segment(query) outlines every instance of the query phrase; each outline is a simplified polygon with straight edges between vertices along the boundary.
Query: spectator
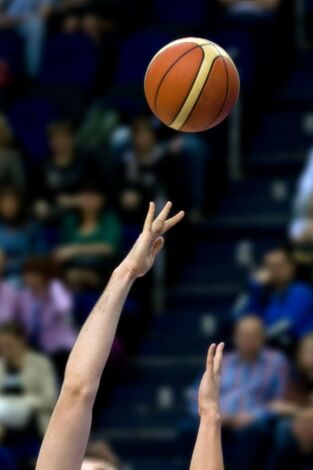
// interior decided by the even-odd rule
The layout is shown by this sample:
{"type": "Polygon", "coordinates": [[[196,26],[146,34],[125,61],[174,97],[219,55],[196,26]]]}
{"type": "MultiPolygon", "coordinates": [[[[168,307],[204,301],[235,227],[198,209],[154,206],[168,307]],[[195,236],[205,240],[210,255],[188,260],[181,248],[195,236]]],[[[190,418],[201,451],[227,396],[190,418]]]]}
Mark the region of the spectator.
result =
{"type": "Polygon", "coordinates": [[[45,25],[45,21],[50,11],[53,0],[1,0],[0,5],[0,29],[13,29],[19,32],[25,40],[25,45],[26,67],[28,75],[32,78],[37,76],[40,68],[42,55],[43,44],[46,30],[45,25]]]}
{"type": "Polygon", "coordinates": [[[56,400],[56,389],[54,372],[50,361],[44,356],[30,350],[27,344],[23,329],[17,324],[11,322],[0,326],[0,348],[1,352],[0,367],[0,413],[1,443],[7,453],[11,454],[11,461],[16,461],[21,465],[36,457],[40,444],[40,440],[44,433],[56,400]]]}
{"type": "Polygon", "coordinates": [[[313,196],[313,182],[312,178],[313,174],[313,147],[309,153],[305,167],[303,170],[299,179],[297,191],[294,205],[296,214],[300,216],[306,215],[310,202],[313,196]]]}
{"type": "Polygon", "coordinates": [[[13,136],[12,131],[6,118],[4,115],[0,115],[0,186],[8,185],[9,184],[22,189],[25,187],[25,177],[24,170],[21,163],[20,155],[13,145],[13,136]]]}
{"type": "Polygon", "coordinates": [[[76,207],[79,212],[65,215],[61,230],[61,235],[62,245],[55,252],[55,258],[66,266],[68,279],[74,287],[88,287],[97,288],[103,284],[103,280],[110,271],[115,258],[119,253],[121,242],[121,228],[119,220],[114,212],[109,208],[107,199],[99,189],[93,185],[87,186],[76,196],[76,207]]]}
{"type": "Polygon", "coordinates": [[[287,396],[288,400],[280,400],[276,401],[271,404],[271,409],[282,416],[292,417],[303,407],[313,406],[313,334],[310,334],[302,339],[299,344],[296,359],[296,371],[294,379],[291,384],[289,392],[287,396]]]}
{"type": "MultiPolygon", "coordinates": [[[[224,433],[226,462],[232,462],[231,469],[253,469],[255,462],[261,460],[259,453],[260,447],[266,440],[273,413],[269,404],[274,400],[285,397],[288,378],[288,364],[282,354],[269,349],[265,347],[265,334],[262,322],[257,316],[246,316],[236,324],[234,339],[235,351],[226,355],[224,360],[221,387],[221,410],[224,433]]],[[[196,416],[196,402],[192,402],[191,412],[196,416]]]]}
{"type": "Polygon", "coordinates": [[[4,253],[6,258],[6,263],[5,276],[12,280],[19,279],[21,272],[22,265],[28,255],[40,253],[44,251],[45,245],[41,231],[38,225],[28,220],[26,216],[24,204],[23,195],[17,188],[11,187],[0,189],[0,246],[4,253]]]}
{"type": "Polygon", "coordinates": [[[71,294],[60,280],[56,278],[56,273],[53,265],[49,259],[45,258],[34,258],[28,260],[24,266],[23,278],[24,280],[24,288],[20,295],[19,318],[27,333],[30,343],[35,347],[51,356],[59,376],[61,378],[63,374],[68,355],[75,341],[76,334],[72,324],[72,316],[73,300],[71,294]]]}
{"type": "MultiPolygon", "coordinates": [[[[297,368],[295,376],[286,399],[273,401],[270,406],[273,411],[282,417],[276,425],[275,438],[275,450],[272,465],[276,469],[275,463],[276,459],[281,460],[283,455],[287,449],[292,449],[292,454],[297,454],[294,437],[295,431],[298,427],[300,420],[300,428],[302,428],[304,415],[305,410],[310,415],[309,409],[313,407],[313,335],[308,335],[302,339],[299,345],[297,355],[297,368]],[[301,420],[298,416],[302,416],[301,420]]],[[[291,461],[295,462],[294,457],[291,457],[291,461]]],[[[303,461],[307,461],[304,456],[303,461]]],[[[298,461],[301,462],[301,457],[298,461]]]]}
{"type": "Polygon", "coordinates": [[[65,0],[63,5],[64,17],[62,27],[65,32],[71,33],[81,31],[87,34],[90,38],[96,42],[100,42],[104,33],[110,33],[116,29],[118,16],[117,13],[117,4],[120,3],[115,1],[95,0],[65,0]]]}
{"type": "Polygon", "coordinates": [[[93,155],[88,154],[76,148],[75,143],[75,137],[73,125],[68,121],[59,121],[50,125],[48,131],[49,142],[51,151],[51,157],[43,163],[43,168],[35,176],[33,184],[34,188],[33,195],[35,199],[34,209],[37,216],[44,219],[58,215],[60,211],[72,205],[72,196],[75,195],[80,188],[83,181],[96,179],[98,180],[102,179],[103,173],[100,168],[93,155]]]}
{"type": "Polygon", "coordinates": [[[174,199],[177,203],[190,208],[193,213],[203,211],[205,192],[205,183],[206,167],[209,153],[205,144],[199,139],[189,136],[181,137],[163,142],[158,139],[157,130],[154,119],[144,116],[139,116],[132,122],[131,135],[131,140],[129,148],[122,152],[119,161],[120,166],[118,170],[121,184],[120,203],[124,215],[137,220],[141,219],[148,200],[163,198],[174,199]]]}
{"type": "Polygon", "coordinates": [[[16,317],[18,305],[18,294],[17,290],[13,288],[13,286],[2,278],[2,276],[5,270],[5,257],[4,253],[0,250],[0,303],[1,307],[0,308],[0,324],[7,322],[11,320],[16,317]]]}
{"type": "Polygon", "coordinates": [[[35,211],[38,216],[44,218],[53,215],[60,201],[61,206],[64,200],[68,200],[70,195],[79,189],[81,183],[84,179],[85,170],[84,159],[75,149],[74,138],[74,130],[72,124],[66,121],[60,121],[54,123],[49,126],[48,133],[51,155],[50,159],[44,162],[42,171],[37,174],[34,183],[36,203],[35,204],[35,211]]]}
{"type": "Polygon", "coordinates": [[[292,424],[292,440],[287,442],[285,446],[283,446],[277,451],[272,463],[269,468],[272,470],[311,470],[313,467],[313,406],[302,410],[297,414],[292,424]]]}
{"type": "Polygon", "coordinates": [[[283,347],[289,347],[292,339],[299,338],[313,330],[313,293],[311,288],[302,282],[296,280],[296,265],[289,250],[283,247],[279,247],[268,252],[265,256],[262,269],[255,275],[249,286],[249,298],[243,312],[253,312],[261,316],[265,323],[269,339],[276,341],[283,347]]]}

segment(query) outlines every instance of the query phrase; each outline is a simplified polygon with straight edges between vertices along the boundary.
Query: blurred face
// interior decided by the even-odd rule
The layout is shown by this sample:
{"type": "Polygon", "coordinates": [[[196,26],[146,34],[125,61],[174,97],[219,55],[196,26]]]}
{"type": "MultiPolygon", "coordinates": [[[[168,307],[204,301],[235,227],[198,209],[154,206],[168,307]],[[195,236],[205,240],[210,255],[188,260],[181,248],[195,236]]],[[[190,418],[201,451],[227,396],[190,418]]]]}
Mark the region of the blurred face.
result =
{"type": "Polygon", "coordinates": [[[295,273],[295,269],[294,265],[285,253],[279,250],[268,253],[265,257],[264,264],[270,275],[271,283],[275,286],[281,286],[286,284],[292,281],[294,277],[295,273]]]}
{"type": "Polygon", "coordinates": [[[47,282],[46,278],[39,273],[28,271],[26,271],[23,277],[26,287],[36,294],[42,294],[46,291],[47,287],[47,282]]]}
{"type": "Polygon", "coordinates": [[[83,211],[88,213],[97,214],[103,209],[105,203],[105,199],[103,195],[99,193],[90,191],[85,191],[87,192],[83,192],[80,196],[80,206],[83,211]]]}
{"type": "Polygon", "coordinates": [[[21,205],[19,197],[15,193],[11,192],[6,192],[8,193],[3,193],[1,197],[0,198],[0,216],[4,219],[8,221],[15,220],[18,216],[20,211],[21,205]]]}
{"type": "Polygon", "coordinates": [[[111,464],[103,462],[99,460],[91,459],[85,459],[82,465],[81,470],[116,470],[116,467],[111,464]]]}
{"type": "Polygon", "coordinates": [[[243,357],[250,358],[255,358],[259,354],[261,350],[264,345],[264,329],[261,320],[256,317],[250,317],[242,318],[238,323],[235,332],[234,340],[236,348],[243,357]]]}
{"type": "Polygon", "coordinates": [[[73,138],[72,134],[64,130],[65,131],[61,130],[60,131],[56,131],[50,135],[50,146],[51,150],[54,155],[68,155],[72,154],[74,145],[73,138]]]}
{"type": "Polygon", "coordinates": [[[0,354],[6,362],[11,362],[20,358],[21,354],[24,350],[24,343],[21,339],[17,338],[13,335],[8,333],[0,333],[0,354]]]}
{"type": "Polygon", "coordinates": [[[304,410],[295,418],[293,426],[293,432],[301,447],[308,450],[313,448],[313,408],[309,408],[304,410]]]}
{"type": "Polygon", "coordinates": [[[138,153],[146,153],[150,152],[153,148],[155,144],[156,140],[156,137],[154,132],[152,128],[147,124],[143,124],[139,126],[133,131],[133,141],[135,149],[138,153]]]}
{"type": "Polygon", "coordinates": [[[306,338],[301,342],[299,351],[298,356],[298,365],[300,370],[304,375],[306,377],[311,381],[313,381],[313,336],[310,336],[310,337],[306,339],[306,338]]]}

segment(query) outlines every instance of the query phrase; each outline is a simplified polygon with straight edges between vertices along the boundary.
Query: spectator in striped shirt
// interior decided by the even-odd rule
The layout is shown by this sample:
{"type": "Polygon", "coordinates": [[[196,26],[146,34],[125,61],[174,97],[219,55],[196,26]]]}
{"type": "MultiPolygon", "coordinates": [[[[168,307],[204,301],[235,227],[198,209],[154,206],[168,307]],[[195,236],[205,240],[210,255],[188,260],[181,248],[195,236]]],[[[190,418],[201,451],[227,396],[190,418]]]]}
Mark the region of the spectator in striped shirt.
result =
{"type": "MultiPolygon", "coordinates": [[[[256,468],[255,461],[260,462],[262,457],[260,450],[268,437],[269,427],[275,415],[271,405],[275,401],[285,396],[289,376],[288,363],[281,353],[267,348],[265,344],[265,337],[264,326],[259,316],[247,315],[238,320],[234,334],[234,351],[226,354],[223,361],[221,380],[221,410],[223,429],[224,448],[226,467],[235,470],[249,470],[256,468]]],[[[196,399],[198,386],[198,382],[194,389],[193,398],[190,404],[190,411],[193,416],[197,417],[197,404],[196,399]]]]}
{"type": "Polygon", "coordinates": [[[221,385],[221,408],[225,442],[226,456],[233,464],[230,468],[237,468],[241,470],[255,468],[255,461],[259,462],[262,457],[260,450],[266,439],[274,413],[271,408],[271,402],[285,396],[288,380],[288,364],[282,353],[266,348],[265,343],[264,327],[262,321],[258,316],[246,316],[239,320],[235,328],[234,340],[235,350],[225,355],[221,385]]]}

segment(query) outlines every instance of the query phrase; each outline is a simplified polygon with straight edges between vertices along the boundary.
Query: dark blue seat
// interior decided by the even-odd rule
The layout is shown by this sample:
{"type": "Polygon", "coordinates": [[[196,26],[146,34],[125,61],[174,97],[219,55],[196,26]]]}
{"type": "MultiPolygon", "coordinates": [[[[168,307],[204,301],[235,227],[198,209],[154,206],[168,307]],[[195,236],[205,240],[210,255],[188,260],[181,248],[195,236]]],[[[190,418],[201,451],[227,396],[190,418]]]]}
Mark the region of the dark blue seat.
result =
{"type": "Polygon", "coordinates": [[[52,102],[44,98],[34,97],[27,97],[12,105],[11,109],[9,111],[9,118],[13,129],[16,136],[30,159],[31,163],[37,162],[46,156],[49,150],[48,147],[46,131],[49,124],[58,118],[58,111],[52,102]]]}
{"type": "Polygon", "coordinates": [[[168,43],[171,39],[168,34],[160,31],[146,30],[134,34],[128,37],[121,43],[119,57],[119,61],[115,80],[119,84],[123,84],[127,86],[132,85],[142,85],[146,69],[154,54],[162,47],[168,43]]]}
{"type": "Polygon", "coordinates": [[[252,48],[250,38],[247,33],[238,31],[225,31],[227,30],[209,36],[210,39],[218,44],[226,50],[232,57],[238,69],[240,76],[242,88],[249,88],[254,78],[255,66],[255,55],[252,48]]]}
{"type": "Polygon", "coordinates": [[[99,55],[97,47],[89,38],[82,34],[65,34],[61,33],[52,37],[47,41],[42,68],[40,75],[40,84],[48,86],[71,87],[81,88],[87,90],[91,89],[94,85],[97,71],[99,55]]]}
{"type": "Polygon", "coordinates": [[[18,34],[13,31],[0,31],[0,59],[6,62],[9,66],[10,71],[13,76],[15,76],[23,72],[24,63],[23,52],[23,45],[22,40],[18,34]]]}
{"type": "Polygon", "coordinates": [[[190,0],[154,0],[154,17],[161,25],[182,26],[188,25],[190,27],[200,26],[207,23],[209,18],[209,0],[193,0],[191,5],[190,0]]]}

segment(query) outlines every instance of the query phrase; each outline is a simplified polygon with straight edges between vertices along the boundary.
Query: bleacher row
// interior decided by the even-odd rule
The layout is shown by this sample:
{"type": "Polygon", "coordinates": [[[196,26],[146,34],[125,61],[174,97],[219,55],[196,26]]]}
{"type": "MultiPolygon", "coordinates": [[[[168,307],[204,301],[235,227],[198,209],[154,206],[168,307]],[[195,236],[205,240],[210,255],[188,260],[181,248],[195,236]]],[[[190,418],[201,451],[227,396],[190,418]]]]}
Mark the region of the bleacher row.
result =
{"type": "Polygon", "coordinates": [[[209,222],[198,228],[192,263],[181,273],[181,282],[170,290],[168,297],[168,310],[155,318],[151,334],[143,343],[140,355],[133,363],[133,375],[127,384],[122,386],[115,398],[113,406],[103,416],[105,434],[122,454],[126,455],[131,469],[187,469],[189,454],[182,457],[179,426],[185,415],[185,402],[188,388],[201,371],[208,342],[224,338],[224,332],[228,331],[228,314],[236,296],[243,286],[247,274],[238,254],[243,243],[248,245],[257,258],[269,248],[278,244],[286,237],[297,178],[307,155],[308,149],[312,143],[313,131],[309,124],[312,118],[313,90],[311,85],[313,78],[312,51],[305,51],[298,55],[296,72],[288,80],[283,89],[278,90],[271,104],[261,117],[260,128],[252,143],[249,167],[252,178],[231,184],[216,213],[209,222]],[[125,414],[121,406],[121,402],[126,404],[125,414]]]}
{"type": "MultiPolygon", "coordinates": [[[[110,407],[101,415],[100,426],[129,468],[159,470],[186,469],[189,461],[188,449],[183,456],[178,427],[184,417],[187,389],[201,370],[208,342],[223,337],[228,325],[228,312],[245,279],[245,270],[240,260],[239,249],[245,242],[257,256],[270,246],[280,242],[286,233],[296,179],[305,159],[313,134],[313,116],[311,112],[313,101],[313,52],[309,50],[297,52],[295,70],[275,95],[261,115],[258,131],[252,142],[249,157],[250,180],[231,183],[214,216],[198,227],[194,237],[193,260],[181,274],[179,283],[169,290],[166,311],[154,316],[151,332],[142,342],[139,353],[132,363],[127,380],[118,387],[110,407]]],[[[15,134],[30,162],[35,164],[48,153],[46,138],[46,126],[58,117],[70,114],[73,119],[81,118],[82,109],[92,101],[100,57],[96,46],[83,35],[66,35],[59,33],[47,38],[42,70],[35,84],[8,104],[8,114],[15,134]]],[[[159,47],[183,33],[190,34],[194,31],[207,35],[203,27],[203,20],[209,13],[209,2],[201,0],[194,1],[191,13],[188,0],[157,0],[152,15],[154,23],[163,25],[162,31],[154,27],[131,34],[118,41],[118,64],[112,76],[110,89],[104,93],[104,103],[132,115],[143,108],[142,80],[146,65],[159,47]]],[[[12,32],[0,32],[0,59],[9,65],[10,74],[0,76],[2,99],[7,102],[6,93],[23,75],[23,45],[18,35],[12,32]]],[[[251,72],[247,58],[252,57],[244,35],[220,33],[212,38],[237,55],[244,87],[249,85],[251,72]]],[[[90,306],[86,306],[85,310],[78,314],[84,316],[90,306]]]]}

